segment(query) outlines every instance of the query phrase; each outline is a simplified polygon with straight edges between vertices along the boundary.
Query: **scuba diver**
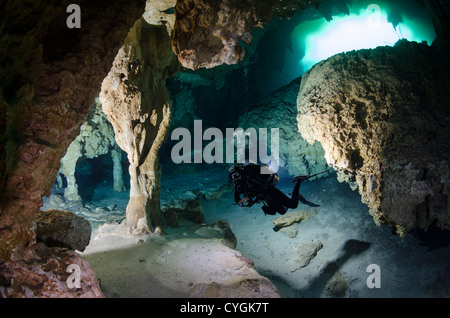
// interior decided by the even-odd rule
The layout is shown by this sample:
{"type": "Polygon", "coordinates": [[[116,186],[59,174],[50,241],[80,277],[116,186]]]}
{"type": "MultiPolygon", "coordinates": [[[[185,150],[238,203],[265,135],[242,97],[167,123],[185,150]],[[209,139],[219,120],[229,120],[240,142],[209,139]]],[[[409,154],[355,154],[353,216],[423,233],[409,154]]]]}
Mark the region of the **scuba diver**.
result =
{"type": "Polygon", "coordinates": [[[235,190],[234,197],[236,204],[242,207],[249,207],[259,202],[263,202],[262,210],[265,214],[274,215],[278,212],[279,214],[284,215],[289,208],[293,209],[297,208],[299,199],[304,204],[317,208],[318,205],[308,201],[299,193],[301,182],[323,173],[327,172],[327,170],[313,175],[301,175],[294,177],[293,181],[295,184],[291,199],[274,186],[279,182],[279,176],[275,173],[265,174],[261,174],[261,168],[267,165],[247,164],[236,164],[229,169],[229,182],[235,190]],[[245,195],[241,200],[241,194],[245,195]]]}

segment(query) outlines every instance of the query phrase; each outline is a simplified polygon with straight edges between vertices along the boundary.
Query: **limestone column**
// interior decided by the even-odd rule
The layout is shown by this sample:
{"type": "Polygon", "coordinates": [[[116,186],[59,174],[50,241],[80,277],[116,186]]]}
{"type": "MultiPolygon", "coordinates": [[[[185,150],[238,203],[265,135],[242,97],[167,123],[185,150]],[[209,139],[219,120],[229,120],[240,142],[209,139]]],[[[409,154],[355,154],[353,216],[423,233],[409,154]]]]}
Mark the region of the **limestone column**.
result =
{"type": "Polygon", "coordinates": [[[78,192],[78,188],[75,176],[76,164],[78,160],[81,156],[81,145],[78,136],[70,145],[65,156],[61,160],[61,165],[60,170],[66,178],[67,182],[67,186],[64,190],[64,199],[69,202],[83,201],[82,200],[78,192]]]}
{"type": "Polygon", "coordinates": [[[157,155],[159,149],[166,137],[170,121],[170,97],[164,83],[165,79],[178,68],[178,63],[171,49],[171,39],[165,26],[150,25],[142,17],[135,24],[129,33],[123,47],[119,50],[110,72],[103,82],[100,97],[103,109],[114,128],[117,143],[127,154],[130,164],[129,168],[130,178],[130,199],[127,207],[125,225],[130,227],[130,232],[137,235],[143,233],[147,233],[162,223],[160,207],[160,167],[157,155]]]}
{"type": "Polygon", "coordinates": [[[125,191],[125,187],[123,179],[123,175],[121,159],[122,157],[121,149],[118,148],[120,147],[115,146],[111,151],[111,155],[113,163],[113,183],[114,191],[119,192],[125,191]]]}

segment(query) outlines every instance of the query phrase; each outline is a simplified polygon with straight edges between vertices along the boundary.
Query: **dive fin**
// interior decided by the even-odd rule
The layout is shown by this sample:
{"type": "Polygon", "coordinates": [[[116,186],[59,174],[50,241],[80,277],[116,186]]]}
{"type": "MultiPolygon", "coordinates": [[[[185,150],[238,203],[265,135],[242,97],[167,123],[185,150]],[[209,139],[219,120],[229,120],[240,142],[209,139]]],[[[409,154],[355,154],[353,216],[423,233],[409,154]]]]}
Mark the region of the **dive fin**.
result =
{"type": "Polygon", "coordinates": [[[299,197],[300,202],[301,202],[306,205],[313,207],[317,207],[321,206],[308,201],[300,194],[299,197]]]}

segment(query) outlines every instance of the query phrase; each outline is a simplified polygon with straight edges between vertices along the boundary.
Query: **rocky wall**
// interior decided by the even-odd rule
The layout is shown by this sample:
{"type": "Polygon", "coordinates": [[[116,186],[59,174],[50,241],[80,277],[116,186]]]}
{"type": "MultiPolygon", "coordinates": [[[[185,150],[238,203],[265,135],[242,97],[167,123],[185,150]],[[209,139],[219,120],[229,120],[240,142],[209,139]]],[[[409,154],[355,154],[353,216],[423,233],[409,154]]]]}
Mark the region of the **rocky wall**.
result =
{"type": "MultiPolygon", "coordinates": [[[[44,195],[48,196],[60,167],[60,161],[70,144],[79,133],[79,128],[88,115],[89,108],[99,94],[101,82],[106,75],[131,26],[144,12],[145,1],[78,1],[81,11],[81,28],[70,29],[65,22],[69,15],[66,11],[71,1],[14,1],[2,1],[0,15],[0,54],[1,58],[0,73],[3,80],[0,84],[0,106],[2,115],[0,122],[0,274],[1,295],[28,296],[65,296],[100,295],[88,287],[76,291],[56,290],[51,266],[44,266],[53,259],[64,272],[67,266],[65,257],[59,257],[59,250],[40,256],[35,255],[36,229],[35,221],[44,195]],[[40,278],[34,281],[35,276],[29,273],[31,266],[40,278]]],[[[66,258],[71,263],[76,262],[76,255],[66,258]]],[[[90,273],[87,263],[81,267],[90,273]]]]}
{"type": "Polygon", "coordinates": [[[303,137],[310,143],[319,142],[324,146],[326,162],[337,170],[340,178],[358,188],[363,202],[367,204],[376,222],[385,222],[396,226],[399,233],[403,234],[414,228],[426,229],[432,224],[442,229],[450,229],[449,181],[450,165],[450,125],[448,101],[450,97],[450,66],[445,51],[434,49],[426,45],[402,40],[393,47],[381,47],[338,54],[317,64],[304,75],[298,96],[298,127],[303,137]]]}
{"type": "MultiPolygon", "coordinates": [[[[251,128],[267,128],[268,133],[271,128],[279,128],[279,166],[285,169],[292,176],[303,174],[314,174],[323,171],[328,167],[324,157],[325,153],[320,143],[316,142],[312,145],[303,139],[298,131],[296,118],[297,108],[297,96],[301,81],[301,77],[289,84],[267,97],[255,108],[239,117],[239,127],[244,129],[251,128]]],[[[268,154],[270,154],[270,141],[268,144],[268,154]]]]}
{"type": "MultiPolygon", "coordinates": [[[[78,160],[83,157],[90,159],[110,153],[113,164],[113,174],[114,190],[118,192],[125,190],[122,172],[122,166],[121,161],[122,153],[115,140],[114,131],[105,114],[102,110],[102,106],[97,98],[87,119],[80,128],[80,133],[70,145],[65,155],[61,160],[61,167],[59,173],[65,176],[67,181],[67,186],[64,190],[64,199],[69,202],[74,201],[82,201],[78,191],[78,185],[75,177],[76,165],[78,160]]],[[[62,183],[58,186],[62,189],[62,183]]]]}
{"type": "Polygon", "coordinates": [[[210,68],[223,64],[235,64],[242,60],[245,53],[239,42],[250,45],[252,41],[252,30],[256,27],[263,27],[263,23],[268,23],[273,16],[284,17],[292,17],[297,11],[310,6],[318,6],[321,1],[270,0],[264,1],[240,0],[211,1],[201,0],[178,0],[175,9],[175,23],[172,44],[173,50],[184,67],[194,70],[205,67],[210,68]]]}

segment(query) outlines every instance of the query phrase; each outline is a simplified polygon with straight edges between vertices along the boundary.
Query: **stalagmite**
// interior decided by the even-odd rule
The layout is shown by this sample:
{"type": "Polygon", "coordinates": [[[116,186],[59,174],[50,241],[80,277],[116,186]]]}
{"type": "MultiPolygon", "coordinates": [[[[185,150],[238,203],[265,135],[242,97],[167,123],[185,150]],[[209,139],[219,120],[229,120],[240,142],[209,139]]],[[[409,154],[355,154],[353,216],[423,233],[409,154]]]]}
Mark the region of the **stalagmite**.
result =
{"type": "Polygon", "coordinates": [[[117,144],[128,154],[130,179],[130,199],[127,207],[125,224],[134,235],[146,233],[162,223],[160,208],[160,178],[161,170],[157,156],[159,148],[165,139],[170,121],[170,98],[164,82],[166,77],[172,74],[178,68],[178,63],[171,49],[169,36],[165,26],[157,26],[148,24],[145,19],[141,17],[130,31],[124,44],[117,54],[111,70],[103,82],[100,97],[103,109],[114,128],[117,144]]]}
{"type": "Polygon", "coordinates": [[[121,164],[122,153],[121,149],[116,145],[111,151],[111,155],[113,163],[113,185],[114,191],[119,192],[123,191],[126,189],[124,183],[123,177],[122,162],[121,164]]]}
{"type": "Polygon", "coordinates": [[[67,151],[65,156],[61,160],[61,166],[60,171],[66,178],[67,182],[67,186],[64,190],[64,199],[69,202],[74,201],[81,201],[81,197],[78,193],[78,186],[76,182],[75,174],[76,164],[78,160],[82,155],[82,147],[79,140],[78,136],[70,145],[67,151]]]}

